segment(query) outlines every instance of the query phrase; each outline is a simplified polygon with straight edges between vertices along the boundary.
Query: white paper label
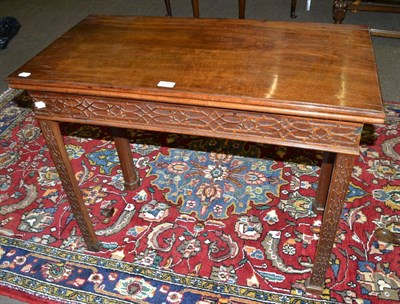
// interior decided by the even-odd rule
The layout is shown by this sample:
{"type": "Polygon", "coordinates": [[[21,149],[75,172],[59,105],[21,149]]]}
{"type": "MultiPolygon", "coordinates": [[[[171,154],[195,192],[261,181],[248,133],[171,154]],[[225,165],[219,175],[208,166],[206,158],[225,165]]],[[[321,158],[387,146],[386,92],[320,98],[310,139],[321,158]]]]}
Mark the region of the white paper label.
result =
{"type": "Polygon", "coordinates": [[[22,72],[17,75],[20,77],[29,77],[31,74],[32,73],[26,72],[22,72]]]}
{"type": "Polygon", "coordinates": [[[46,104],[42,101],[39,101],[35,102],[35,107],[39,109],[45,108],[46,106],[46,104]]]}
{"type": "Polygon", "coordinates": [[[160,81],[157,85],[158,87],[173,88],[175,86],[175,82],[164,81],[160,81]]]}

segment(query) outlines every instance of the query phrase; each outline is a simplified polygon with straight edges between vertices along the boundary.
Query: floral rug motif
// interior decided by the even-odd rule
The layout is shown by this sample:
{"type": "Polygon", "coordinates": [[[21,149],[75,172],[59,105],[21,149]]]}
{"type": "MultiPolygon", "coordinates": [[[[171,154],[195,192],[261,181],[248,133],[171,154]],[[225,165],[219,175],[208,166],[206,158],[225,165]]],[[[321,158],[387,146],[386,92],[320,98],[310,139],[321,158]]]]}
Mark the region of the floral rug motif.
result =
{"type": "MultiPolygon", "coordinates": [[[[0,293],[11,295],[30,303],[189,303],[193,304],[252,303],[397,303],[400,298],[400,247],[378,241],[374,235],[377,228],[386,227],[398,232],[400,219],[400,124],[395,115],[390,115],[388,124],[366,127],[340,223],[331,263],[322,296],[307,295],[304,282],[310,275],[322,216],[313,213],[311,207],[316,188],[322,154],[314,151],[216,139],[130,130],[132,155],[141,180],[140,188],[125,192],[117,155],[108,132],[103,128],[70,124],[63,125],[66,146],[95,229],[104,249],[95,253],[86,250],[34,115],[29,109],[16,107],[15,102],[27,104],[26,97],[13,90],[2,95],[0,121],[0,293]]],[[[388,113],[396,113],[400,108],[397,104],[386,104],[388,113]]]]}
{"type": "Polygon", "coordinates": [[[272,160],[268,162],[255,159],[212,152],[211,153],[188,150],[173,150],[167,155],[159,154],[156,160],[157,166],[151,166],[148,176],[154,175],[158,177],[151,183],[158,186],[170,189],[165,198],[170,201],[181,202],[180,212],[186,214],[192,214],[199,220],[205,220],[209,218],[220,219],[228,219],[228,208],[233,208],[232,213],[245,215],[251,207],[250,202],[259,205],[266,205],[273,199],[268,196],[279,197],[281,186],[285,185],[281,178],[283,170],[272,160]]]}

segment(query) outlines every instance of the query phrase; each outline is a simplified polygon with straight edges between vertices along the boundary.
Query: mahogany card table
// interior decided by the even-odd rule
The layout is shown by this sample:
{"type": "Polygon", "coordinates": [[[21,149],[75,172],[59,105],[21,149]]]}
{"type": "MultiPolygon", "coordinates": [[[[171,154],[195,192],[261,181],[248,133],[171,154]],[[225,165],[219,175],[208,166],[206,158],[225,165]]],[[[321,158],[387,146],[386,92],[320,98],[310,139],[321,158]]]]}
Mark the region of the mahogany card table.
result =
{"type": "Polygon", "coordinates": [[[315,203],[315,211],[324,213],[311,276],[308,281],[308,291],[318,293],[322,291],[340,216],[346,196],[354,162],[359,153],[359,145],[363,124],[383,123],[384,114],[369,28],[360,26],[219,19],[191,19],[160,17],[117,16],[89,16],[72,28],[8,77],[9,87],[27,90],[34,102],[35,112],[81,233],[89,250],[99,250],[101,246],[91,222],[66,151],[59,127],[61,121],[106,126],[112,128],[127,190],[140,186],[124,129],[130,128],[214,137],[320,150],[324,151],[315,203]]]}

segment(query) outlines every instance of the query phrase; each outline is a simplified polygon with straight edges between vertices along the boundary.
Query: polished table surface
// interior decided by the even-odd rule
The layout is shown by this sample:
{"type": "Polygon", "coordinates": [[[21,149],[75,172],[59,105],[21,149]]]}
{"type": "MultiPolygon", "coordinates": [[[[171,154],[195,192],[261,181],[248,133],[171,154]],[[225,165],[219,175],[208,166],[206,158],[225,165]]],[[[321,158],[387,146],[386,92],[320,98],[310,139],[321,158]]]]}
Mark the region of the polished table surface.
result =
{"type": "Polygon", "coordinates": [[[174,19],[147,17],[89,17],[71,30],[14,73],[9,80],[11,85],[29,88],[46,87],[46,91],[65,91],[65,86],[79,93],[128,98],[137,97],[154,100],[171,100],[188,104],[205,104],[218,107],[232,107],[232,102],[241,108],[265,112],[286,113],[304,116],[336,118],[349,121],[378,122],[382,116],[381,96],[368,28],[353,26],[340,26],[329,24],[311,24],[240,20],[174,19]],[[172,91],[156,87],[159,81],[176,82],[172,91]],[[18,77],[19,72],[28,72],[32,75],[27,78],[18,77]]]}
{"type": "Polygon", "coordinates": [[[35,103],[35,112],[82,235],[89,250],[97,250],[101,248],[86,208],[67,154],[59,127],[59,122],[77,122],[111,127],[127,190],[140,186],[133,162],[128,141],[122,129],[132,128],[218,137],[322,150],[324,153],[315,201],[314,210],[324,214],[312,272],[306,290],[319,294],[324,284],[339,221],[355,159],[358,155],[361,131],[365,123],[382,123],[384,118],[379,84],[369,30],[365,27],[321,24],[211,19],[182,19],[155,17],[115,16],[90,16],[74,27],[7,78],[11,87],[28,90],[35,103]]]}

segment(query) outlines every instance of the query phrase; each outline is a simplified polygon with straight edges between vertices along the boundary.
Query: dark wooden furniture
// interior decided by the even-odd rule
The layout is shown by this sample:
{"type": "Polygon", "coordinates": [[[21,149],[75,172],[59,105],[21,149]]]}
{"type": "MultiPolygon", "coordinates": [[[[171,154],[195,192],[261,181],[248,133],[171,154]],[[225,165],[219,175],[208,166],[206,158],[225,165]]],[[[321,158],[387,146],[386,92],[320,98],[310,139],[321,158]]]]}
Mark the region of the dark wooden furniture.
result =
{"type": "Polygon", "coordinates": [[[291,7],[290,16],[291,18],[295,18],[297,17],[296,12],[297,0],[291,0],[291,7]]]}
{"type": "Polygon", "coordinates": [[[164,0],[167,12],[167,16],[172,16],[172,12],[170,0],[164,0]]]}
{"type": "MultiPolygon", "coordinates": [[[[238,0],[239,8],[239,19],[244,19],[245,17],[245,10],[246,0],[238,0]]],[[[193,17],[198,18],[200,17],[199,6],[199,1],[197,0],[191,0],[192,4],[193,13],[193,17]]],[[[170,0],[164,0],[165,2],[167,12],[167,16],[172,16],[172,12],[170,0]]]]}
{"type": "MultiPolygon", "coordinates": [[[[296,12],[297,0],[291,0],[291,7],[290,16],[291,18],[295,18],[297,17],[296,12]]],[[[310,10],[311,6],[311,0],[307,0],[307,10],[310,10]]]]}
{"type": "MultiPolygon", "coordinates": [[[[350,11],[354,12],[361,11],[374,12],[396,13],[400,13],[400,0],[370,0],[366,1],[358,0],[333,0],[333,18],[335,23],[342,23],[345,18],[347,12],[350,11]]],[[[400,38],[400,30],[395,30],[371,29],[372,35],[393,38],[400,38]]]]}
{"type": "Polygon", "coordinates": [[[316,198],[316,210],[323,211],[323,220],[312,273],[308,283],[308,291],[317,293],[322,291],[340,217],[355,159],[358,155],[361,131],[365,123],[382,123],[384,118],[379,85],[369,31],[366,27],[323,24],[294,23],[220,19],[189,19],[162,17],[129,17],[93,16],[85,19],[8,77],[10,87],[27,90],[35,103],[35,111],[82,235],[90,251],[102,248],[92,225],[67,154],[59,127],[59,122],[74,122],[112,127],[127,189],[136,188],[139,183],[130,152],[129,144],[122,129],[132,128],[234,139],[320,150],[325,151],[316,198]]]}

